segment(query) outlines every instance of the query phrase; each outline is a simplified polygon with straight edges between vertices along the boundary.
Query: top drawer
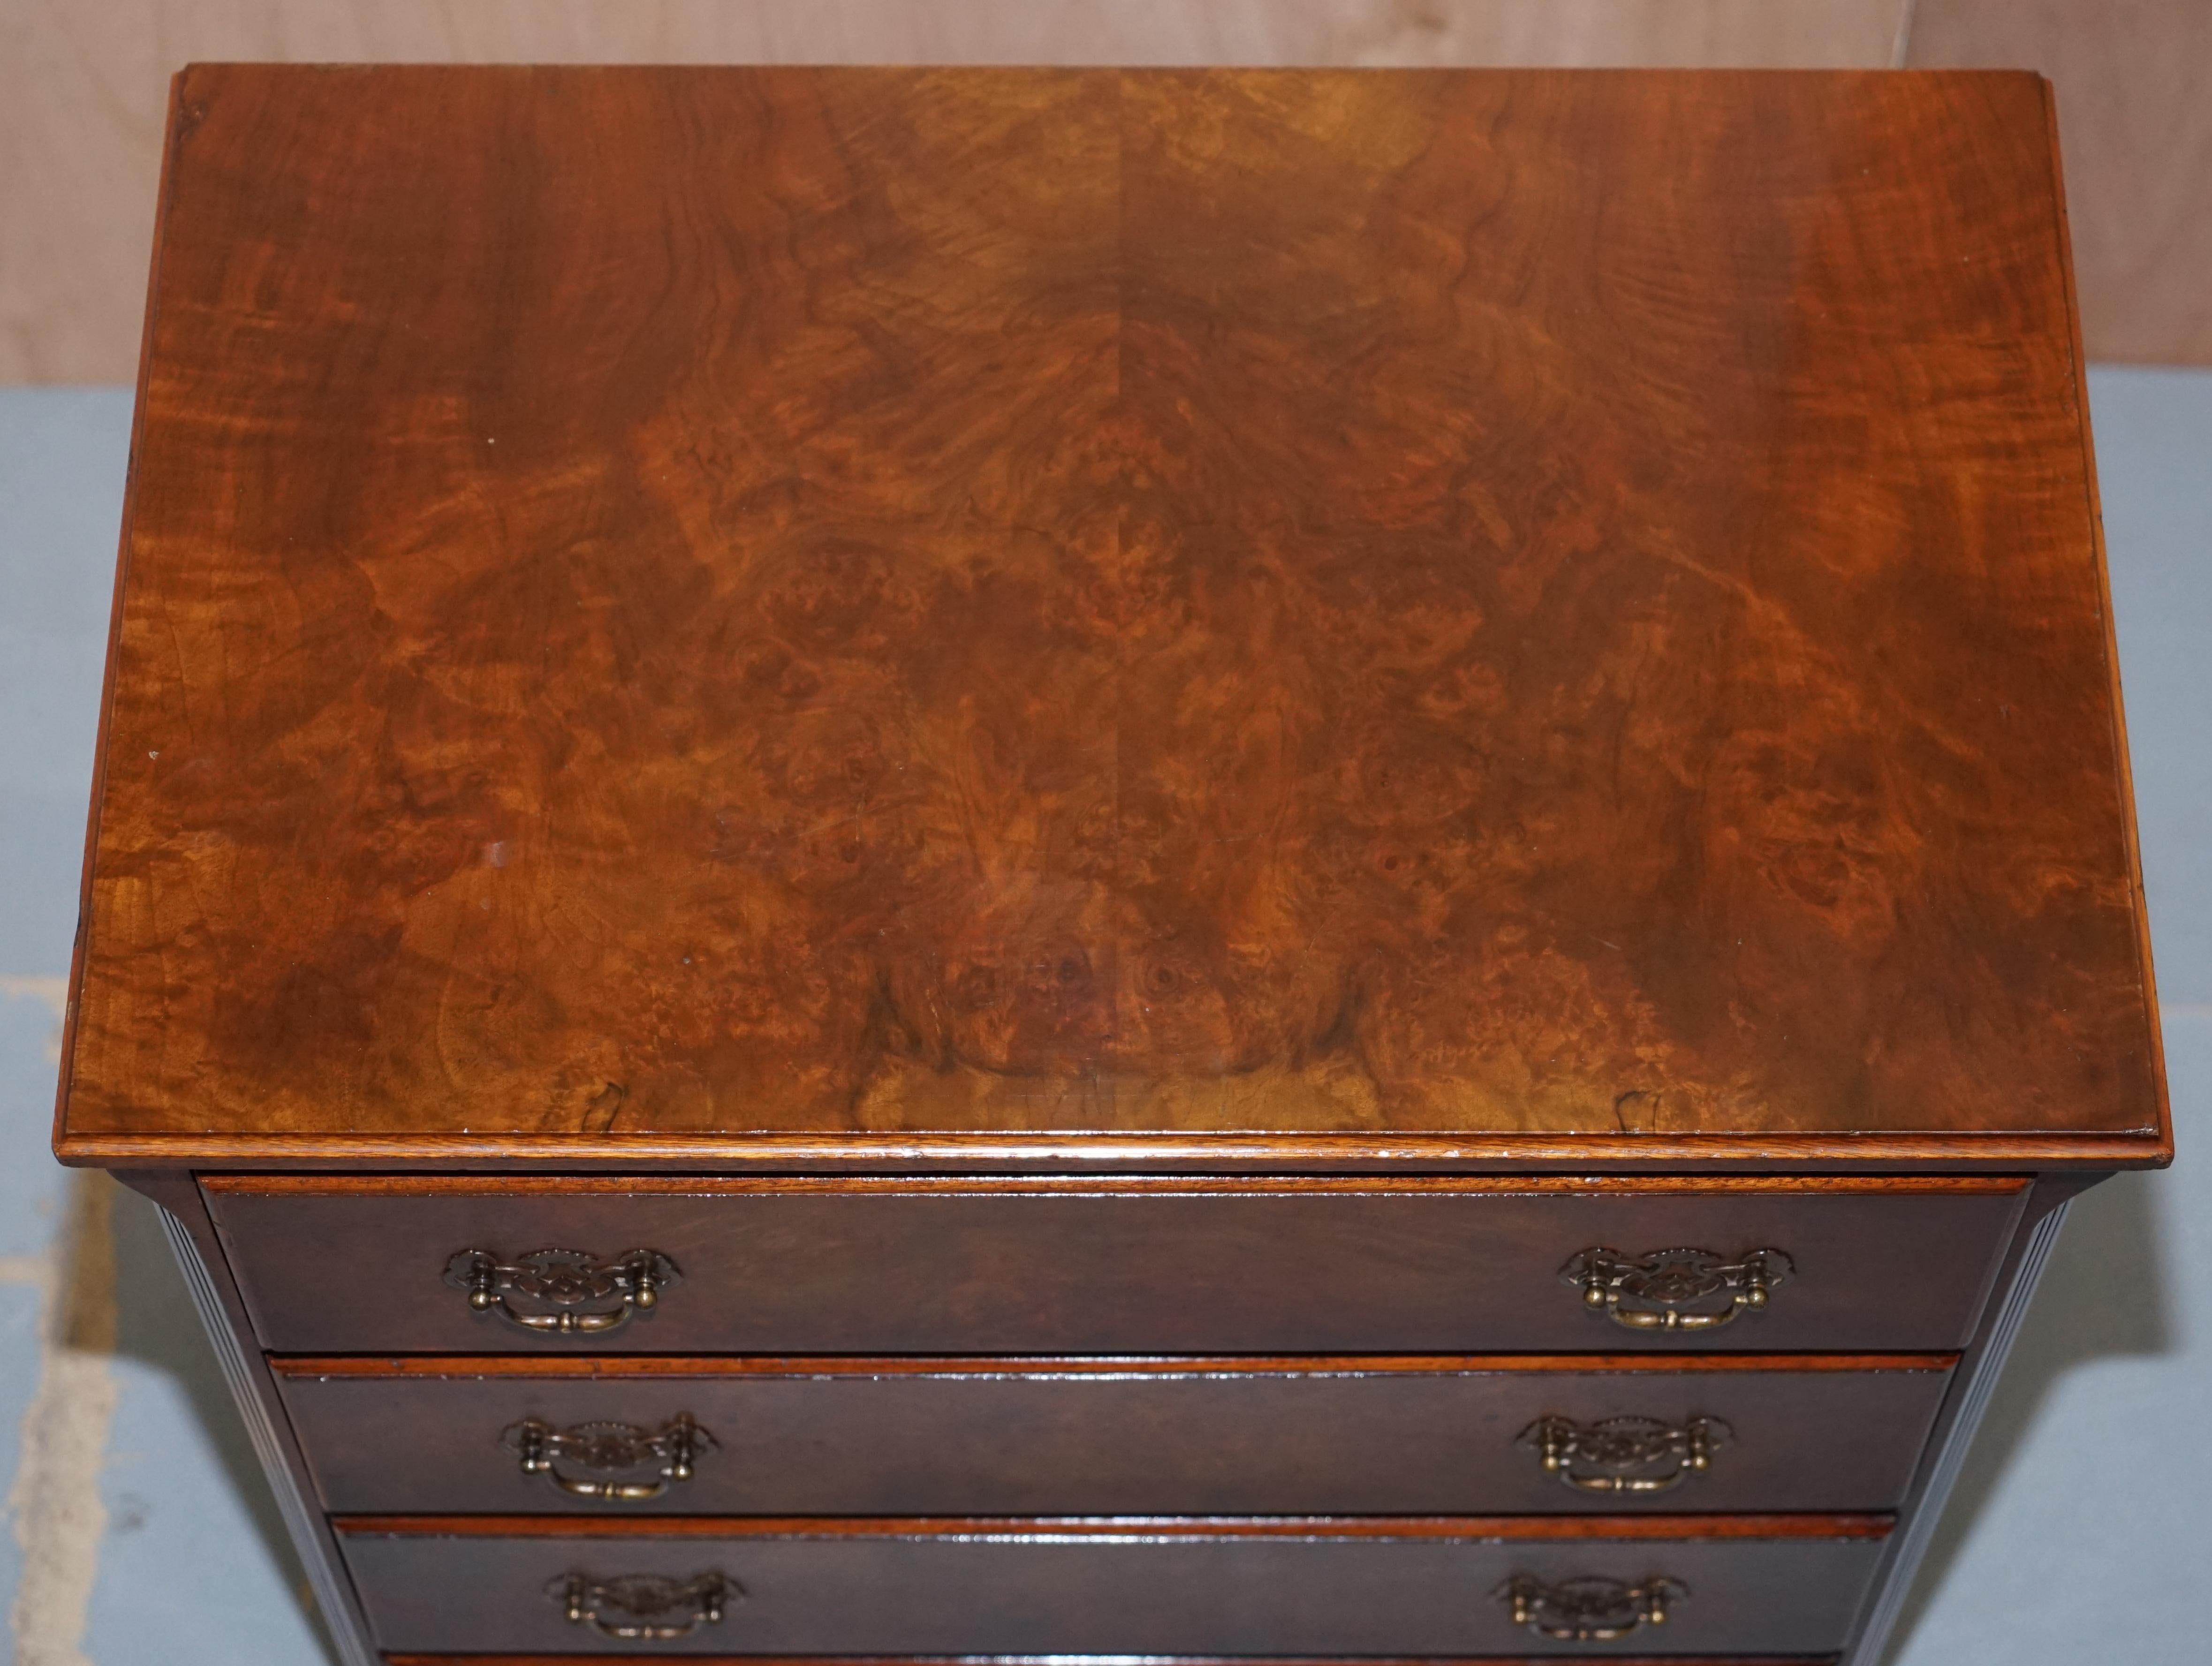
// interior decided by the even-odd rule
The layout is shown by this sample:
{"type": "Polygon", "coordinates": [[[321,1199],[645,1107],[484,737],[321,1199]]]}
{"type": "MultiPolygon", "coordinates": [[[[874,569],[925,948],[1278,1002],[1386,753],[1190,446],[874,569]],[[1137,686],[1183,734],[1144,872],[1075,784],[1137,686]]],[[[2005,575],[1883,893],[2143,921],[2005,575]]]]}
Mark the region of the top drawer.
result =
{"type": "Polygon", "coordinates": [[[1638,1178],[909,1179],[211,1176],[203,1182],[264,1346],[281,1353],[508,1353],[533,1347],[667,1353],[1087,1353],[1617,1351],[1629,1348],[1942,1352],[1965,1345],[2024,1201],[2027,1183],[2010,1178],[1638,1178]]]}

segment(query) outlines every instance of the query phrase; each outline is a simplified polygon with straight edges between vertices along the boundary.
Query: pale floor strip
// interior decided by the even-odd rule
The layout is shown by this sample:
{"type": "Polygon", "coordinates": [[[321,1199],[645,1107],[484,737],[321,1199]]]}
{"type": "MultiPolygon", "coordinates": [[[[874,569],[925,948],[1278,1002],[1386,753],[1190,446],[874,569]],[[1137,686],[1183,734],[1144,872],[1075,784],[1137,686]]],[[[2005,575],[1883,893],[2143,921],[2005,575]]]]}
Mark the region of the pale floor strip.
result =
{"type": "Polygon", "coordinates": [[[21,1556],[21,1578],[9,1621],[16,1666],[92,1666],[82,1646],[106,1517],[99,1479],[118,1391],[110,1367],[117,1331],[116,1272],[112,1210],[115,1185],[103,1172],[86,1171],[72,1176],[70,1205],[59,1254],[9,1260],[31,1262],[40,1291],[40,1375],[20,1430],[20,1465],[6,1503],[21,1556]]]}
{"type": "MultiPolygon", "coordinates": [[[[0,1284],[35,1286],[40,1289],[40,1367],[36,1390],[20,1426],[19,1468],[6,1503],[23,1562],[9,1626],[16,1666],[93,1666],[81,1649],[106,1520],[99,1480],[118,1391],[110,1367],[117,1329],[116,1274],[112,1217],[114,1183],[103,1173],[87,1171],[71,1177],[68,1213],[58,1246],[45,1255],[0,1257],[0,1284]]],[[[0,996],[44,1001],[58,1020],[46,1049],[51,1061],[59,1061],[60,1021],[66,1008],[67,980],[55,976],[0,975],[0,996]]]]}

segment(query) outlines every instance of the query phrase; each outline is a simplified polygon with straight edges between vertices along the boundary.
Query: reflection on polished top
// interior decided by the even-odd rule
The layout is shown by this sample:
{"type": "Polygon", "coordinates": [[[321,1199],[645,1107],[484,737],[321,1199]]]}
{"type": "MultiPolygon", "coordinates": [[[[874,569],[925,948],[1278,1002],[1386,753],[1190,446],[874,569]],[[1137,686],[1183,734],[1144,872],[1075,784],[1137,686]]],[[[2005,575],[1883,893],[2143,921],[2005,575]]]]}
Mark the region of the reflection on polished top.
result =
{"type": "Polygon", "coordinates": [[[840,1155],[1017,1148],[1291,1156],[1641,1157],[2154,1160],[2166,1131],[2046,88],[2032,76],[211,68],[187,72],[174,106],[62,1136],[76,1157],[358,1151],[840,1155]]]}

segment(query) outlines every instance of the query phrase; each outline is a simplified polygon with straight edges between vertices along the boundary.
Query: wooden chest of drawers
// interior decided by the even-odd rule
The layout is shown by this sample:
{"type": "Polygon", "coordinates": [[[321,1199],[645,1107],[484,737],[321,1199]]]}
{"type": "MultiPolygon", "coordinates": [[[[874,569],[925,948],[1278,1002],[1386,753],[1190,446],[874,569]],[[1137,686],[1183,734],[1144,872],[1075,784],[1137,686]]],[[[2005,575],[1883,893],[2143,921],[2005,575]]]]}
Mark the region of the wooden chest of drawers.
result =
{"type": "Polygon", "coordinates": [[[158,1199],[347,1664],[636,1657],[1875,1661],[2071,1194],[2170,1152],[2047,90],[2029,76],[211,68],[176,83],[56,1148],[158,1199]]]}

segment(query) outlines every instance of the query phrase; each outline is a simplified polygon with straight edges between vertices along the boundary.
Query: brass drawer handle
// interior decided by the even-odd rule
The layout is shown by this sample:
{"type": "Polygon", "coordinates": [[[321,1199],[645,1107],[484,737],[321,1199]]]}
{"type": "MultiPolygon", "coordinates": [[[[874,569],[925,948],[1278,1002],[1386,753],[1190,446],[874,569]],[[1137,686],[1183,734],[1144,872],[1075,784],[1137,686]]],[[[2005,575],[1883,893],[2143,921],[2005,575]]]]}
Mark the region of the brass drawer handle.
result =
{"type": "Polygon", "coordinates": [[[696,1455],[716,1446],[712,1436],[687,1414],[680,1414],[657,1431],[612,1421],[585,1423],[563,1430],[532,1417],[502,1432],[501,1444],[518,1456],[523,1474],[544,1474],[562,1491],[576,1498],[598,1501],[631,1502],[655,1499],[693,1476],[696,1455]],[[640,1479],[638,1471],[656,1471],[653,1480],[640,1479]],[[586,1477],[567,1472],[586,1471],[586,1477]]]}
{"type": "Polygon", "coordinates": [[[1595,1247],[1578,1252],[1561,1270],[1561,1281],[1582,1289],[1585,1307],[1626,1328],[1639,1330],[1711,1330],[1727,1325],[1744,1313],[1762,1310],[1771,1292],[1794,1275],[1794,1263],[1785,1253],[1771,1248],[1753,1249],[1731,1260],[1709,1250],[1690,1248],[1661,1250],[1632,1258],[1610,1248],[1595,1247]]]}
{"type": "Polygon", "coordinates": [[[447,1286],[467,1292],[470,1307],[478,1311],[494,1311],[520,1328],[540,1333],[597,1335],[619,1328],[635,1313],[654,1310],[661,1292],[682,1280],[681,1271],[669,1257],[652,1250],[633,1249],[605,1262],[590,1253],[559,1249],[538,1250],[504,1263],[490,1251],[468,1248],[452,1256],[442,1274],[447,1286]]]}
{"type": "Polygon", "coordinates": [[[1581,1577],[1550,1584],[1517,1574],[1498,1587],[1492,1596],[1509,1608],[1513,1624],[1541,1637],[1561,1641],[1608,1641],[1627,1637],[1643,1625],[1663,1625],[1673,1604],[1689,1594],[1686,1585],[1662,1575],[1632,1584],[1605,1578],[1581,1577]]]}
{"type": "Polygon", "coordinates": [[[1711,1451],[1730,1440],[1733,1432],[1724,1421],[1705,1416],[1692,1416],[1678,1426],[1639,1416],[1620,1416],[1585,1425],[1548,1414],[1522,1431],[1519,1442],[1537,1450],[1542,1468],[1573,1490],[1596,1494],[1654,1494],[1667,1492],[1691,1475],[1709,1468],[1711,1451]]]}
{"type": "Polygon", "coordinates": [[[670,1641],[687,1637],[705,1626],[720,1623],[729,1602],[743,1599],[743,1589],[720,1573],[709,1572],[684,1581],[648,1574],[625,1575],[601,1581],[574,1572],[552,1581],[547,1593],[561,1607],[568,1623],[589,1626],[606,1638],[623,1641],[670,1641]]]}

